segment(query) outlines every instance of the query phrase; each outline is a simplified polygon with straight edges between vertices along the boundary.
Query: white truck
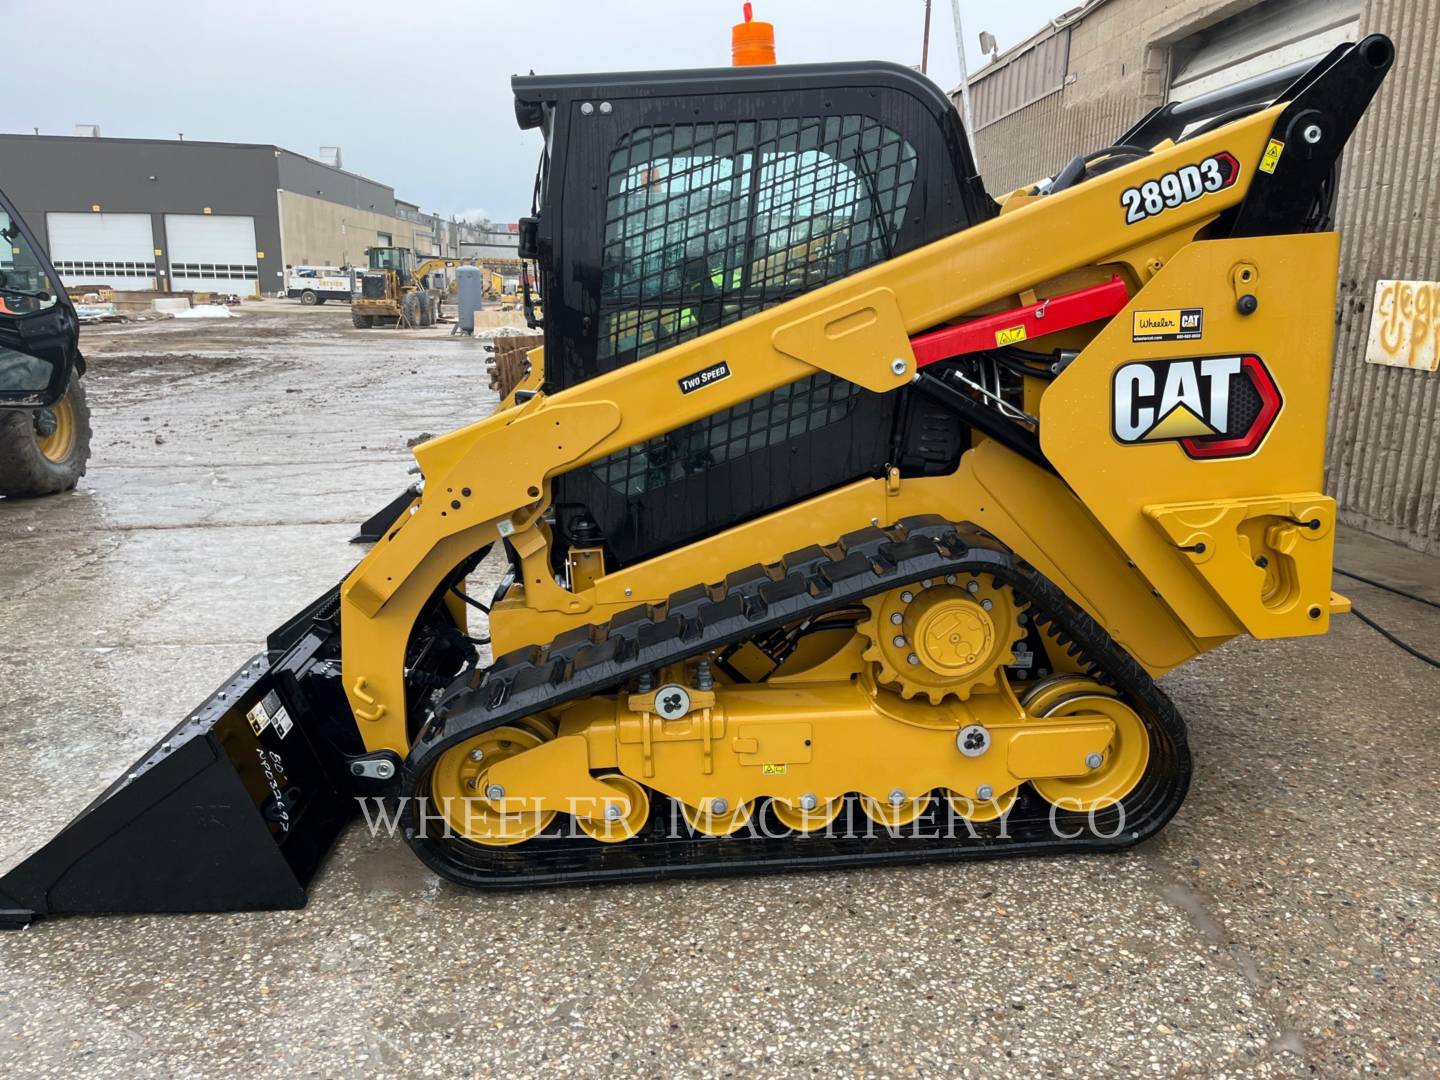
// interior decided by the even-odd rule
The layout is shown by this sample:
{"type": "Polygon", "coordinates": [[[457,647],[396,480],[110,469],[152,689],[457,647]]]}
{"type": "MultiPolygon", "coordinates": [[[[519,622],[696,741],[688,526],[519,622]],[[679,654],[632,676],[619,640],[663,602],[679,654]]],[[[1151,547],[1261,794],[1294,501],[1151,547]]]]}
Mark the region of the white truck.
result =
{"type": "Polygon", "coordinates": [[[303,305],[321,304],[331,299],[349,302],[352,292],[351,274],[348,268],[328,266],[302,265],[287,267],[286,288],[287,297],[300,300],[303,305]]]}

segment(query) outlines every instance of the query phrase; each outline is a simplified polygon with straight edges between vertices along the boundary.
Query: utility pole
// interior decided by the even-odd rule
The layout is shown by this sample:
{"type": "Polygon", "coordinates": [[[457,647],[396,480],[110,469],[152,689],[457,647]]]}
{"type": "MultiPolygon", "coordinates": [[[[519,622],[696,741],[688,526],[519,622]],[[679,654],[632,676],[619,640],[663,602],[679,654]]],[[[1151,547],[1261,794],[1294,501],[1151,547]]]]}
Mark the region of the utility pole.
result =
{"type": "Polygon", "coordinates": [[[922,74],[928,74],[928,57],[932,7],[933,0],[925,0],[924,29],[923,33],[922,56],[920,70],[922,74]]]}
{"type": "Polygon", "coordinates": [[[976,163],[977,172],[979,167],[973,124],[963,30],[960,6],[960,0],[952,0],[952,10],[959,64],[963,122],[972,157],[976,163]]]}

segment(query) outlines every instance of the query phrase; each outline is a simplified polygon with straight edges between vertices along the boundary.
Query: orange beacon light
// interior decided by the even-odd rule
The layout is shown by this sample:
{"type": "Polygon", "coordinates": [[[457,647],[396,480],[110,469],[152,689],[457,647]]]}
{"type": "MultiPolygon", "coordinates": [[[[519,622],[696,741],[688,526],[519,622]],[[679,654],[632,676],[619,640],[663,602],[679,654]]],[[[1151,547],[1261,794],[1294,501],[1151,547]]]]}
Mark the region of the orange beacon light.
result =
{"type": "Polygon", "coordinates": [[[743,5],[744,22],[732,26],[732,66],[772,65],[776,63],[774,32],[773,23],[753,21],[753,5],[748,2],[743,5]]]}

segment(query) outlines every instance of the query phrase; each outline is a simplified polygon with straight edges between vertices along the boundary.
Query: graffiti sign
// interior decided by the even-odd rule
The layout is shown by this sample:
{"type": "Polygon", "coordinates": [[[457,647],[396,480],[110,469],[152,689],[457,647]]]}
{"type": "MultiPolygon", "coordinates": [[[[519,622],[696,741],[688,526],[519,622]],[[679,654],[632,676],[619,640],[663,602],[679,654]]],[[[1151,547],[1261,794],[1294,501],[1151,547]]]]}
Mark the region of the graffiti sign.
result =
{"type": "Polygon", "coordinates": [[[1377,282],[1366,354],[1366,362],[1433,371],[1440,369],[1440,282],[1382,280],[1377,282]]]}

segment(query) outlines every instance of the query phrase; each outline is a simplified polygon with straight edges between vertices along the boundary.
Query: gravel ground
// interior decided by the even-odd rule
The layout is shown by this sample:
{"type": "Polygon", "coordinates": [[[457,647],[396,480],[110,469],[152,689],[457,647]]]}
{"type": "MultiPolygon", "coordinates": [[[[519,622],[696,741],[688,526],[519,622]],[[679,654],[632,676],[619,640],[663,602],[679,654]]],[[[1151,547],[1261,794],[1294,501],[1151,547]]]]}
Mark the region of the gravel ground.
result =
{"type": "MultiPolygon", "coordinates": [[[[397,841],[346,832],[300,911],[244,915],[56,919],[0,938],[0,1067],[7,1076],[523,1076],[543,1073],[676,1075],[1287,1076],[1440,1071],[1440,943],[1435,826],[1440,815],[1440,678],[1350,618],[1322,640],[1231,643],[1163,680],[1191,724],[1197,775],[1187,804],[1162,836],[1126,854],[630,887],[475,896],[439,882],[397,841]]],[[[75,494],[35,503],[0,503],[0,555],[7,601],[0,616],[0,757],[12,767],[0,797],[0,868],[7,868],[53,832],[258,647],[266,632],[346,572],[358,552],[344,543],[359,522],[406,483],[407,439],[482,416],[493,405],[477,344],[436,332],[354,332],[344,307],[264,303],[229,321],[86,328],[96,440],[92,470],[75,494]]],[[[1340,562],[1440,598],[1440,562],[1347,532],[1340,562]]],[[[1366,611],[1432,653],[1440,652],[1440,621],[1430,609],[1342,580],[1366,611]]]]}

